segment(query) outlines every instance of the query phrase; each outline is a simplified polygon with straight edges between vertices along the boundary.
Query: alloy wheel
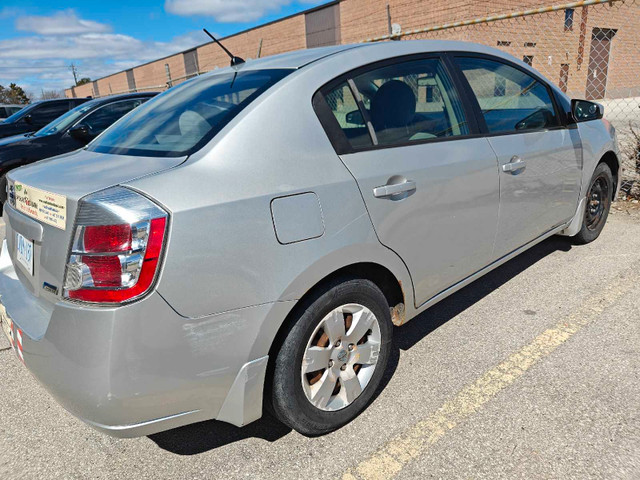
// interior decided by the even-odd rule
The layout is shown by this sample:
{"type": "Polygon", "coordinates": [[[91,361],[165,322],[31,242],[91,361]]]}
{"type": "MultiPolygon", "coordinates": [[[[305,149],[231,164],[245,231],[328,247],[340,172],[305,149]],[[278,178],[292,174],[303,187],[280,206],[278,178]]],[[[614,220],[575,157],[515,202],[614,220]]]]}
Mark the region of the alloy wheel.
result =
{"type": "Polygon", "coordinates": [[[301,374],[304,393],[311,404],[324,411],[335,411],[347,407],[361,394],[371,380],[377,364],[381,341],[381,332],[378,319],[368,308],[359,304],[346,304],[336,308],[326,315],[318,325],[308,341],[302,361],[301,374]]]}

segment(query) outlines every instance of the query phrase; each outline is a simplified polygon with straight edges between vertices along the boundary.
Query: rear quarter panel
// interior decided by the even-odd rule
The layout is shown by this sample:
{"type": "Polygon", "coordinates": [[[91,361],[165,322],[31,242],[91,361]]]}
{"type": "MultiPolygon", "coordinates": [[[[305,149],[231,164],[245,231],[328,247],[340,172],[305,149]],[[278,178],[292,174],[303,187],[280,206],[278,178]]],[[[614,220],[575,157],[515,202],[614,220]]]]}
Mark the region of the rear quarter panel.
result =
{"type": "MultiPolygon", "coordinates": [[[[301,71],[293,74],[237,117],[207,146],[182,165],[170,171],[133,182],[129,185],[157,199],[171,211],[171,233],[157,290],[177,312],[186,317],[198,317],[253,305],[298,299],[325,276],[346,265],[366,261],[379,263],[388,268],[403,282],[410,282],[406,268],[398,256],[379,243],[355,181],[334,151],[312,108],[311,97],[320,84],[311,71],[301,71]],[[325,231],[318,237],[286,244],[279,242],[273,224],[271,205],[275,197],[311,192],[318,197],[325,231]]],[[[327,73],[327,82],[333,74],[327,73]]]]}

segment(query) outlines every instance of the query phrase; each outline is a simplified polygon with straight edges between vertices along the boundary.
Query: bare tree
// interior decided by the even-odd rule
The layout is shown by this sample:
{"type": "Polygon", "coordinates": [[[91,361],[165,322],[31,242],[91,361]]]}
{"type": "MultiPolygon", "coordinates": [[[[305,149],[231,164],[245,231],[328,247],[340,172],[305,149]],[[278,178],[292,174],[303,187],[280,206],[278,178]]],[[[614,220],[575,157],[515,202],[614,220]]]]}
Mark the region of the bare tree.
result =
{"type": "Polygon", "coordinates": [[[60,98],[64,98],[65,96],[64,91],[60,90],[42,90],[41,92],[40,99],[43,100],[53,99],[60,98]]]}

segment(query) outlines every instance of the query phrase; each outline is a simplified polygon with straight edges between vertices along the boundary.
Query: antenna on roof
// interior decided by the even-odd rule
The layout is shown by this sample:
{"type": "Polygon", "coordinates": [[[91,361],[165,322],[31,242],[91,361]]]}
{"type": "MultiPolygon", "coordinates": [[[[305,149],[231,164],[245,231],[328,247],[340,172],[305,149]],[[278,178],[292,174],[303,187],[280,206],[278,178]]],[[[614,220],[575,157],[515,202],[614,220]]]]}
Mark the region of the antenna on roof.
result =
{"type": "Polygon", "coordinates": [[[230,63],[232,67],[245,63],[245,60],[240,57],[235,56],[215,38],[206,28],[203,28],[204,33],[205,33],[217,44],[223,49],[226,54],[230,57],[231,61],[230,63]]]}

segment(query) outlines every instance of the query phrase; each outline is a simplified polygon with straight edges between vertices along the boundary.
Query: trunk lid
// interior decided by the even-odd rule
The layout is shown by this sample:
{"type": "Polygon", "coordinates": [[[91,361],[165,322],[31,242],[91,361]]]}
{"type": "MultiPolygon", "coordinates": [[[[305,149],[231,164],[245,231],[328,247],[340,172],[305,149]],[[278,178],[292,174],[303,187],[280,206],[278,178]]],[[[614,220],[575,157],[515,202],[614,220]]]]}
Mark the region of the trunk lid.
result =
{"type": "Polygon", "coordinates": [[[35,296],[54,302],[61,299],[66,265],[79,200],[85,196],[112,186],[177,166],[187,157],[145,157],[105,154],[83,150],[79,150],[9,172],[8,177],[9,198],[4,209],[6,229],[7,250],[15,269],[16,275],[24,286],[35,296]],[[33,274],[17,258],[18,233],[23,237],[20,242],[33,242],[33,274]],[[25,203],[25,191],[29,192],[29,198],[46,196],[51,202],[50,206],[38,200],[32,211],[27,212],[30,203],[25,203]],[[21,202],[16,195],[23,195],[21,202]]]}

